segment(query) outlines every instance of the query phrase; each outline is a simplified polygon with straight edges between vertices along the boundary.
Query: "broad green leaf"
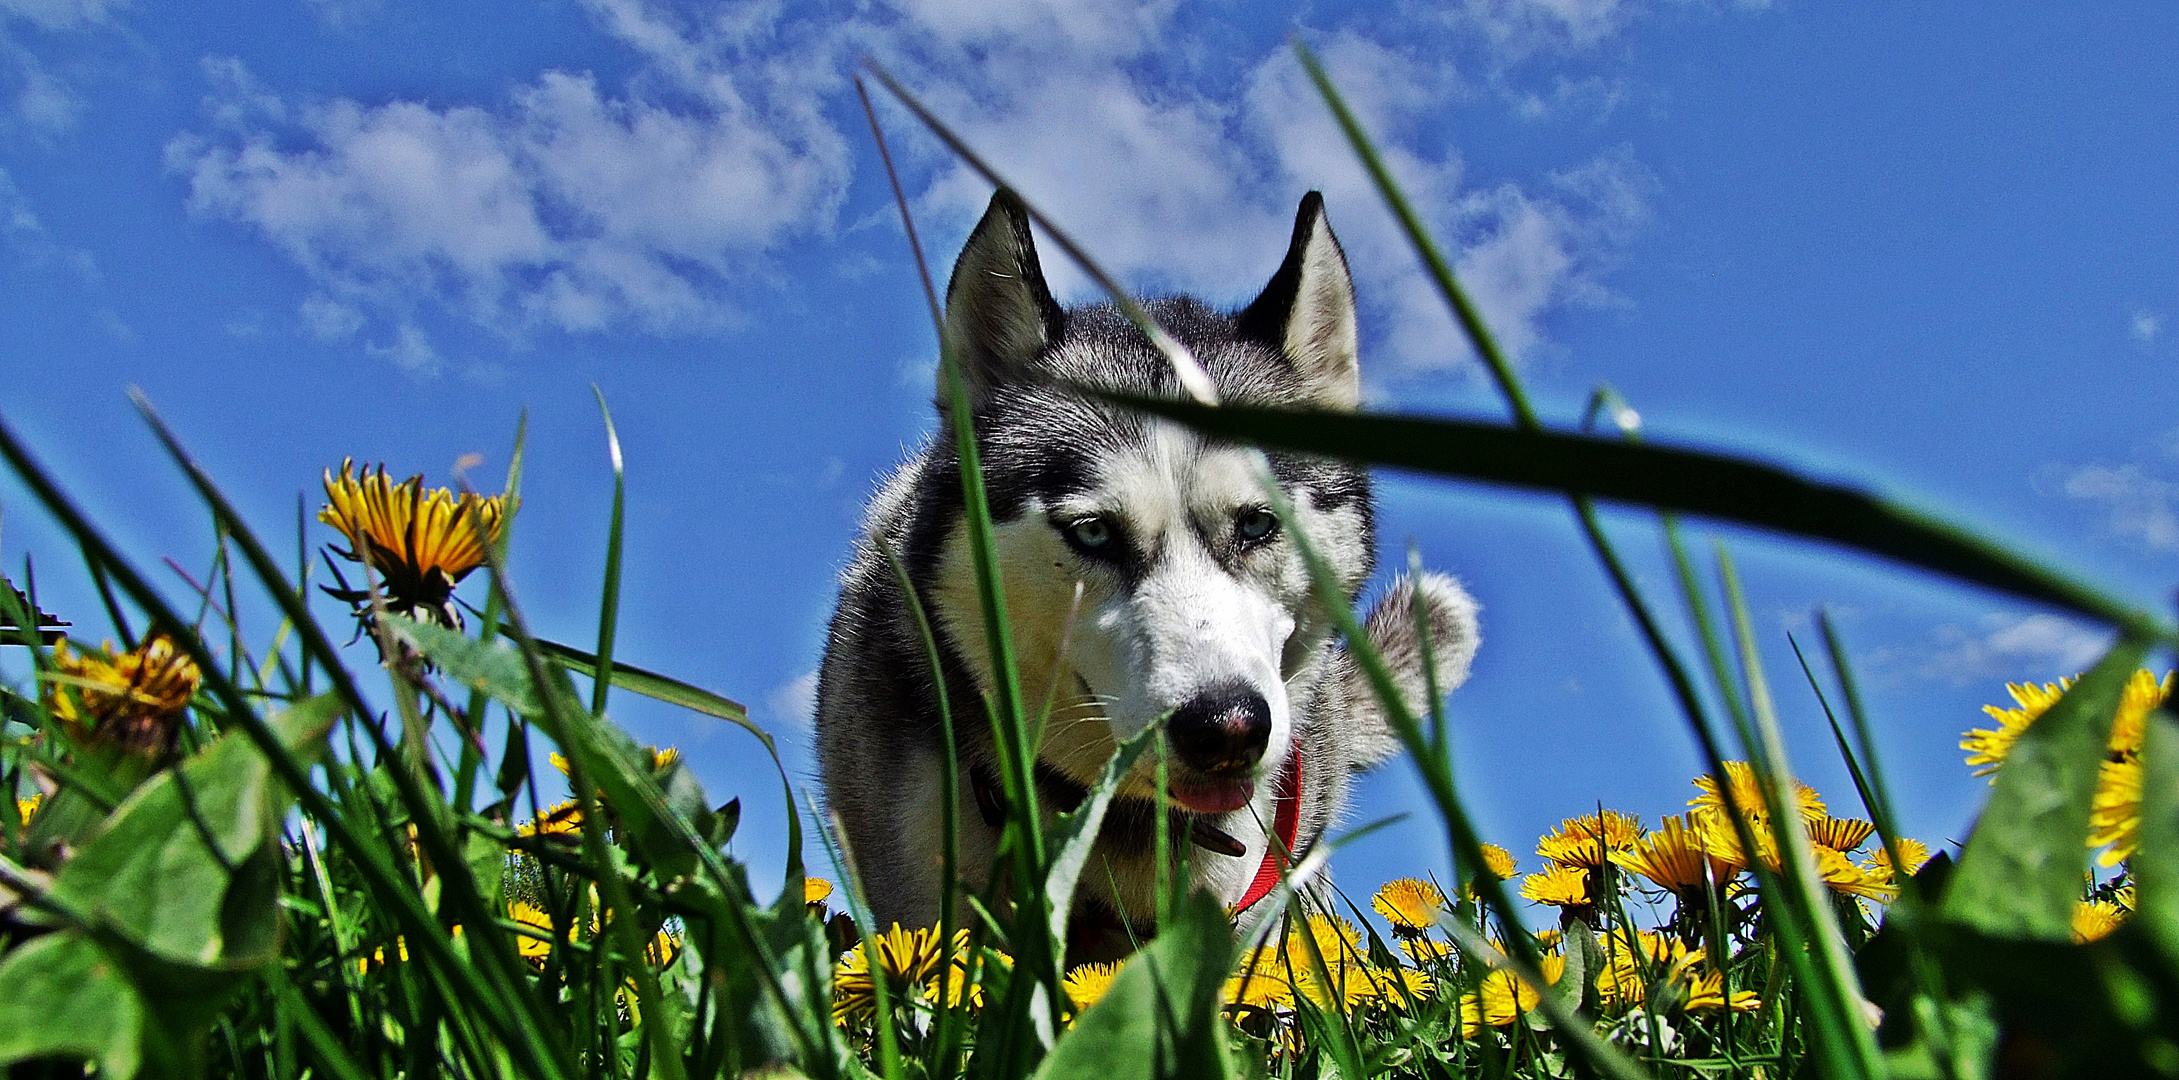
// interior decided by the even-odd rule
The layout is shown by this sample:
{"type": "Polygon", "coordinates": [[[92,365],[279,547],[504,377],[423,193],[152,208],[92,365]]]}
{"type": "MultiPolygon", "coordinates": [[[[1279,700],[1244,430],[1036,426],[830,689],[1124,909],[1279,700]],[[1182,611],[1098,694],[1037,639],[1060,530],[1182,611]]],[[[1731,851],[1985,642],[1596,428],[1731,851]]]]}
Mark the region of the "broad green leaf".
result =
{"type": "Polygon", "coordinates": [[[1065,942],[1072,897],[1094,846],[1104,818],[1120,782],[1145,750],[1154,744],[1163,727],[1154,723],[1116,749],[1085,802],[1073,812],[1060,816],[1045,832],[1053,853],[1045,890],[1051,909],[1050,928],[1053,942],[1065,942]]]}
{"type": "Polygon", "coordinates": [[[2145,645],[2126,637],[2018,737],[1996,776],[1992,794],[1970,837],[1939,908],[1943,918],[1990,935],[2070,942],[2071,920],[2089,854],[2086,846],[2091,806],[2114,717],[2124,686],[2144,657],[2145,645]]]}
{"type": "Polygon", "coordinates": [[[141,1060],[145,1006],[122,969],[92,939],[68,929],[39,937],[10,951],[0,961],[0,1066],[40,1057],[71,1057],[97,1062],[108,1076],[126,1080],[136,1074],[141,1060]]]}
{"type": "MultiPolygon", "coordinates": [[[[240,965],[265,962],[276,953],[277,869],[253,857],[277,840],[280,823],[293,799],[274,779],[270,765],[243,733],[230,732],[179,766],[153,777],[110,815],[107,823],[56,874],[52,892],[57,899],[158,957],[178,963],[240,965]]],[[[307,758],[321,743],[342,705],[336,696],[309,698],[269,720],[284,743],[307,758]]]]}
{"type": "Polygon", "coordinates": [[[2150,715],[2145,733],[2140,830],[2136,851],[2129,861],[2140,896],[2135,916],[2143,925],[2143,930],[2164,952],[2166,964],[2179,969],[2179,719],[2161,708],[2150,715]]]}
{"type": "Polygon", "coordinates": [[[1209,894],[1198,890],[1177,906],[1173,925],[1161,928],[1156,940],[1128,960],[1103,998],[1077,1017],[1043,1062],[1036,1075],[1051,1080],[1151,1080],[1158,1077],[1209,1080],[1233,1075],[1226,1047],[1226,1022],[1220,1013],[1219,1000],[1234,957],[1233,933],[1222,906],[1209,894]]]}
{"type": "Polygon", "coordinates": [[[1120,405],[1173,419],[1198,430],[1262,445],[1517,487],[1573,493],[1725,520],[1835,543],[2022,597],[2057,605],[2168,643],[2179,639],[2179,634],[2128,603],[1930,514],[1854,488],[1811,480],[1779,467],[1720,454],[1569,433],[1515,430],[1498,424],[1448,419],[1225,405],[1214,408],[1168,399],[1085,391],[1120,405]]]}
{"type": "Polygon", "coordinates": [[[505,640],[481,641],[452,630],[390,614],[382,619],[387,629],[440,667],[449,679],[494,698],[516,712],[526,716],[537,716],[544,708],[533,687],[528,668],[521,653],[505,640]]]}

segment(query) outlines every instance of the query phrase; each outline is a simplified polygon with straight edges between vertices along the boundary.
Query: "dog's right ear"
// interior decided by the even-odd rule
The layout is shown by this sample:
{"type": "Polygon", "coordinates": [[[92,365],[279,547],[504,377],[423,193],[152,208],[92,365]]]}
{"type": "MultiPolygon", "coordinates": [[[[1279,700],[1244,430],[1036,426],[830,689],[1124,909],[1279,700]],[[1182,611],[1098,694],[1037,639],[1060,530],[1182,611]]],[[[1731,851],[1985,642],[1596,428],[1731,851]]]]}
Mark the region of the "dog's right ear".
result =
{"type": "MultiPolygon", "coordinates": [[[[980,400],[993,385],[1019,378],[1046,346],[1060,337],[1066,314],[1054,300],[1043,277],[1034,244],[1028,210],[1016,194],[1001,187],[993,196],[986,213],[970,236],[956,264],[947,291],[944,330],[945,344],[967,384],[972,400],[980,400]]],[[[937,400],[942,413],[951,405],[942,386],[937,400]]]]}
{"type": "Polygon", "coordinates": [[[1235,316],[1239,334],[1282,352],[1300,377],[1308,400],[1322,408],[1352,411],[1359,403],[1358,338],[1354,291],[1344,254],[1325,216],[1321,194],[1312,190],[1301,200],[1286,259],[1259,296],[1235,316]]]}

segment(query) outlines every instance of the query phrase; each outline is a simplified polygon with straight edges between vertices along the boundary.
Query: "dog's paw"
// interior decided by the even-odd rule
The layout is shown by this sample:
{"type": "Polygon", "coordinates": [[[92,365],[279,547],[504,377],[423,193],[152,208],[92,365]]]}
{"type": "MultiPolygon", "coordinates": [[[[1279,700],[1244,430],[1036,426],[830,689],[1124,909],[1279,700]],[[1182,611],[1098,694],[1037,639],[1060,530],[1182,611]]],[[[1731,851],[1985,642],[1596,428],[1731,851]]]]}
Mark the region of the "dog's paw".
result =
{"type": "MultiPolygon", "coordinates": [[[[1410,713],[1419,718],[1427,714],[1432,704],[1428,699],[1429,673],[1433,667],[1438,691],[1448,692],[1466,681],[1479,641],[1478,604],[1454,578],[1440,573],[1425,573],[1418,577],[1401,576],[1374,606],[1363,628],[1372,648],[1383,658],[1410,713]]],[[[1399,746],[1373,686],[1356,664],[1347,670],[1356,723],[1365,736],[1358,766],[1370,766],[1398,752],[1399,746]]]]}

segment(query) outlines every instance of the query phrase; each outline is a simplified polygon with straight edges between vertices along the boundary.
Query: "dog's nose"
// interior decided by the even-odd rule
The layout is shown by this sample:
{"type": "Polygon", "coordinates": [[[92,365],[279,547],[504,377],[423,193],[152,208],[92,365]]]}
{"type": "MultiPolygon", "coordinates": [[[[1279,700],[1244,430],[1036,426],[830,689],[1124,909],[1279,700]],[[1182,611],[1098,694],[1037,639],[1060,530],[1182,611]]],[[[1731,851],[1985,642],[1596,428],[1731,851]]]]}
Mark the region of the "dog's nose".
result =
{"type": "Polygon", "coordinates": [[[1174,750],[1183,763],[1200,772],[1229,775],[1246,772],[1264,757],[1272,727],[1269,705],[1261,694],[1244,686],[1233,686],[1202,692],[1175,710],[1168,725],[1168,736],[1174,750]]]}

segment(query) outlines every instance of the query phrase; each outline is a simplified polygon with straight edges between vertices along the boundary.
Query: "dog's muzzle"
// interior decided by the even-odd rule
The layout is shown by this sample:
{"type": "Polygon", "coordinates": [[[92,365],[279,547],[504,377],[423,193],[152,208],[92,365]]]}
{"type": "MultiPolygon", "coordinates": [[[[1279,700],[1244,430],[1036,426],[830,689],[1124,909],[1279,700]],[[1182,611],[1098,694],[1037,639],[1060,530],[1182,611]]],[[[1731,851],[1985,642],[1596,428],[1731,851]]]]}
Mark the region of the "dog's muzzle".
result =
{"type": "Polygon", "coordinates": [[[1208,777],[1224,779],[1245,777],[1263,759],[1273,727],[1270,708],[1263,695],[1244,685],[1236,684],[1200,693],[1174,711],[1168,725],[1168,738],[1175,753],[1184,765],[1208,777]]]}

